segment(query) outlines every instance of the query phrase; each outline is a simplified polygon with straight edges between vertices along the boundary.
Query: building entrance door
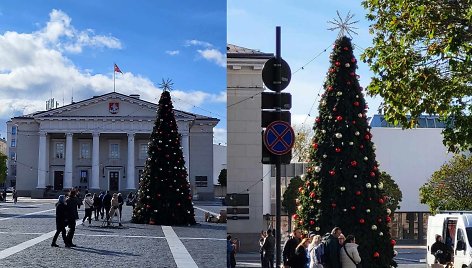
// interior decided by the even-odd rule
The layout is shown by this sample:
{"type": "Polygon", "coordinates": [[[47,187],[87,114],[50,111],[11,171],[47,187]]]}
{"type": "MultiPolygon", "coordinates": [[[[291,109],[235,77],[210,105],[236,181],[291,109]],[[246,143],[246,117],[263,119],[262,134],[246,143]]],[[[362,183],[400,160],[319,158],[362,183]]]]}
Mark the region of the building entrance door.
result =
{"type": "Polygon", "coordinates": [[[54,171],[54,190],[62,190],[63,188],[63,184],[64,172],[62,171],[54,171]]]}
{"type": "Polygon", "coordinates": [[[109,190],[112,191],[118,191],[119,189],[119,172],[115,171],[110,171],[109,174],[109,190]]]}

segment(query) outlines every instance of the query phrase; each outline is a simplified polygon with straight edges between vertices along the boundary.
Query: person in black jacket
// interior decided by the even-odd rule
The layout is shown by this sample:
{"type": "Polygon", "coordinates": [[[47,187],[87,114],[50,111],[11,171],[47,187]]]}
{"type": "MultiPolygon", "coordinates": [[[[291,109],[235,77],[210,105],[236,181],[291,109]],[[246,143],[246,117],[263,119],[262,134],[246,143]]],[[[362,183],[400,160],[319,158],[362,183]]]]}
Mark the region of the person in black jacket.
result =
{"type": "Polygon", "coordinates": [[[119,215],[120,221],[121,223],[122,214],[122,210],[124,202],[124,198],[122,197],[121,193],[118,193],[119,210],[120,216],[119,215]]]}
{"type": "Polygon", "coordinates": [[[286,241],[284,245],[283,252],[283,261],[284,267],[293,267],[292,264],[291,264],[295,255],[295,250],[298,245],[301,241],[302,235],[301,229],[297,228],[293,231],[291,238],[286,241]]]}
{"type": "Polygon", "coordinates": [[[68,244],[69,247],[73,247],[77,246],[72,241],[74,236],[76,224],[76,220],[80,219],[79,218],[77,209],[82,205],[80,201],[77,197],[76,194],[76,190],[72,189],[69,193],[69,197],[66,202],[67,206],[67,218],[69,230],[67,234],[68,244]]]}
{"type": "Polygon", "coordinates": [[[93,208],[95,221],[98,221],[99,218],[102,205],[102,202],[97,193],[94,193],[93,196],[93,208]]]}
{"type": "Polygon", "coordinates": [[[51,246],[54,247],[60,247],[56,243],[59,233],[62,233],[62,237],[64,241],[64,243],[67,247],[69,244],[66,235],[66,230],[65,228],[67,224],[66,219],[67,221],[67,213],[66,200],[64,195],[60,195],[56,204],[56,232],[53,238],[53,240],[51,246]]]}
{"type": "Polygon", "coordinates": [[[437,261],[441,264],[445,264],[451,261],[451,254],[452,250],[446,244],[442,242],[442,238],[441,235],[436,235],[436,242],[432,244],[431,250],[431,254],[435,256],[436,261],[437,261]]]}
{"type": "Polygon", "coordinates": [[[327,263],[323,263],[324,268],[341,268],[340,256],[340,252],[341,246],[338,239],[342,232],[340,228],[339,227],[335,227],[329,235],[327,239],[327,245],[325,249],[325,254],[327,254],[327,263]]]}
{"type": "Polygon", "coordinates": [[[291,263],[290,267],[295,268],[304,268],[308,267],[309,262],[308,247],[310,243],[310,239],[308,238],[304,238],[295,249],[295,255],[291,263]]]}
{"type": "Polygon", "coordinates": [[[112,197],[108,190],[107,192],[106,190],[106,194],[103,196],[102,203],[103,206],[105,211],[106,219],[108,221],[110,217],[109,213],[111,206],[111,201],[112,197]]]}

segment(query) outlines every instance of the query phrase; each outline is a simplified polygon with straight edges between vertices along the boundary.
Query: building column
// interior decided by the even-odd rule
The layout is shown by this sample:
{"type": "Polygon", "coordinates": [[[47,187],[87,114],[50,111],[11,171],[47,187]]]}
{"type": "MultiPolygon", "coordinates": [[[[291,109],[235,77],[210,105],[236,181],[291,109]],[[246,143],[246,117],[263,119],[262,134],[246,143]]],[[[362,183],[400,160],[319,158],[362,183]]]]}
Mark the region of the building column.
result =
{"type": "Polygon", "coordinates": [[[184,159],[185,163],[185,167],[187,171],[188,175],[187,179],[189,182],[189,160],[190,162],[189,155],[189,133],[183,133],[181,137],[181,143],[184,159]]]}
{"type": "Polygon", "coordinates": [[[92,175],[90,188],[93,189],[98,189],[100,188],[99,183],[99,175],[100,167],[99,160],[100,156],[99,149],[99,133],[97,132],[93,132],[95,133],[92,133],[93,138],[92,143],[93,148],[92,149],[92,175]]]}
{"type": "Polygon", "coordinates": [[[72,149],[73,151],[73,142],[72,144],[73,133],[67,133],[66,136],[66,146],[65,150],[66,150],[65,162],[64,183],[63,188],[65,189],[69,189],[73,187],[72,182],[73,182],[72,178],[73,178],[72,174],[73,154],[72,149]]]}
{"type": "Polygon", "coordinates": [[[47,159],[46,150],[47,133],[41,131],[39,134],[39,145],[38,166],[38,173],[37,188],[40,189],[44,189],[46,186],[46,157],[47,159]]]}
{"type": "Polygon", "coordinates": [[[134,140],[135,133],[128,133],[128,148],[127,177],[127,189],[130,190],[134,190],[136,189],[135,180],[135,138],[134,140]]]}

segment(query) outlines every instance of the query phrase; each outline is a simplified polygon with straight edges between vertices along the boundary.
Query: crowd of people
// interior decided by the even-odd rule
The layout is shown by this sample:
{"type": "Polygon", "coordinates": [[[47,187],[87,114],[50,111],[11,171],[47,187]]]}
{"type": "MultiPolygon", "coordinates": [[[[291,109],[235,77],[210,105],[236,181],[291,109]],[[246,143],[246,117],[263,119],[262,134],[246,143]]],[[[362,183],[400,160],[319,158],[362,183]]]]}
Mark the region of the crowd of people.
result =
{"type": "MultiPolygon", "coordinates": [[[[0,195],[0,201],[5,202],[7,202],[7,188],[5,187],[4,186],[3,190],[0,195]]],[[[16,190],[13,186],[12,195],[12,201],[16,204],[18,199],[18,195],[16,190]]]]}
{"type": "MultiPolygon", "coordinates": [[[[311,232],[304,236],[302,230],[297,228],[292,232],[289,238],[284,244],[282,256],[284,268],[355,268],[362,262],[358,251],[355,237],[352,234],[345,237],[339,227],[335,227],[331,232],[322,237],[311,232]]],[[[260,244],[261,262],[262,268],[274,268],[275,242],[275,230],[269,230],[261,233],[260,244]]]]}
{"type": "MultiPolygon", "coordinates": [[[[84,198],[82,199],[79,191],[75,189],[69,191],[68,196],[60,195],[56,204],[56,231],[51,246],[54,247],[59,247],[57,241],[59,234],[61,234],[66,247],[73,247],[77,246],[73,242],[74,233],[75,233],[76,222],[79,218],[78,210],[83,204],[84,208],[85,214],[82,220],[82,226],[87,219],[90,227],[92,223],[92,216],[97,222],[100,219],[105,221],[108,226],[116,215],[119,226],[122,226],[121,220],[122,218],[122,207],[124,203],[124,200],[121,193],[113,193],[113,195],[108,191],[99,194],[95,193],[93,194],[86,192],[84,198]],[[66,232],[66,226],[68,229],[66,232]]],[[[128,195],[127,205],[134,205],[136,195],[128,195]]]]}

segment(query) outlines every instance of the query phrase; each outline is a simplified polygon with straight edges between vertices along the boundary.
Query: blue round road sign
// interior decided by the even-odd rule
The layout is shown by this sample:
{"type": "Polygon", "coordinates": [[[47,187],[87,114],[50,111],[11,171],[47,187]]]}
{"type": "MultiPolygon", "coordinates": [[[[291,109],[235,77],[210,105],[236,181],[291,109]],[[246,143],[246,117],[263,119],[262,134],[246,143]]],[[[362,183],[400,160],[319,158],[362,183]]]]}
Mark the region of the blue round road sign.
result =
{"type": "Polygon", "coordinates": [[[274,121],[268,125],[264,133],[264,143],[269,152],[276,155],[283,155],[289,152],[292,148],[294,144],[295,138],[294,132],[291,126],[287,122],[283,121],[274,121]]]}

